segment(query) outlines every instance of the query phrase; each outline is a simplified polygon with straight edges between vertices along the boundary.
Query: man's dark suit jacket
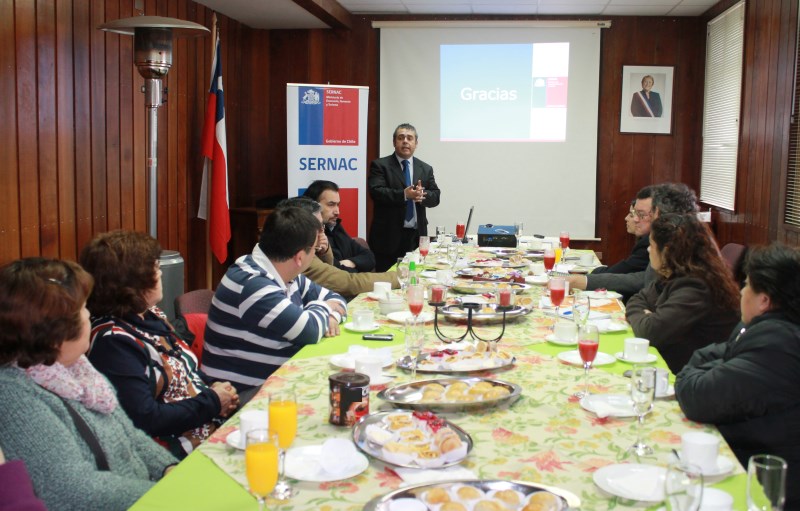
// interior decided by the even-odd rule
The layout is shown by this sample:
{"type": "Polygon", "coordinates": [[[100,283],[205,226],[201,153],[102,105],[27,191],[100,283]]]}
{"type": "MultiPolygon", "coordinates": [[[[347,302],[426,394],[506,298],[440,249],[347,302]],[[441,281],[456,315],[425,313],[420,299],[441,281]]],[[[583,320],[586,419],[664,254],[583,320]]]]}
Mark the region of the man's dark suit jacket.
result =
{"type": "Polygon", "coordinates": [[[608,273],[624,274],[644,271],[647,267],[649,263],[649,255],[648,251],[649,243],[649,234],[637,239],[630,255],[624,260],[618,262],[611,266],[601,266],[593,270],[591,274],[608,273]]]}
{"type": "MultiPolygon", "coordinates": [[[[371,163],[368,181],[369,192],[373,200],[373,218],[368,241],[371,248],[376,254],[391,254],[399,252],[400,234],[404,228],[405,214],[406,209],[404,191],[406,187],[404,172],[395,154],[377,159],[371,163]]],[[[438,206],[440,199],[440,191],[435,181],[432,167],[414,156],[413,161],[413,183],[421,182],[427,197],[420,203],[416,203],[417,223],[417,235],[427,235],[427,225],[426,208],[438,206]]],[[[408,249],[403,248],[403,253],[408,249]]]]}

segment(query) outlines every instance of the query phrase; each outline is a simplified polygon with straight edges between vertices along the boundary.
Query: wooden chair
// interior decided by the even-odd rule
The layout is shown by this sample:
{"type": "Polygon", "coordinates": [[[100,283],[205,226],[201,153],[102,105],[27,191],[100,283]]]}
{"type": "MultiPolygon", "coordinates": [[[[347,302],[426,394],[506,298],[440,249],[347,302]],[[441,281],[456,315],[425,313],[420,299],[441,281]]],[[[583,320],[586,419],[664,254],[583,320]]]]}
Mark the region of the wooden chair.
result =
{"type": "Polygon", "coordinates": [[[179,296],[175,299],[175,311],[176,317],[183,318],[189,330],[194,334],[195,338],[190,347],[192,351],[200,362],[201,361],[204,342],[204,333],[208,314],[214,294],[214,290],[204,289],[191,291],[179,296]]]}

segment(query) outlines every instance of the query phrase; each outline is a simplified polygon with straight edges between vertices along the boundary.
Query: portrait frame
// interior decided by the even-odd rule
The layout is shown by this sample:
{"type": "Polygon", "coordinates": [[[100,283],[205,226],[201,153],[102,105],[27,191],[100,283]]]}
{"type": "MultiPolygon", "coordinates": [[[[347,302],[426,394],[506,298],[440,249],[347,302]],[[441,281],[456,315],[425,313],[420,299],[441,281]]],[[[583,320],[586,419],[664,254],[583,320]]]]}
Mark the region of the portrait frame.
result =
{"type": "Polygon", "coordinates": [[[674,66],[642,66],[624,65],[622,71],[620,126],[620,133],[629,133],[671,134],[672,126],[672,109],[674,66]],[[649,95],[645,93],[643,82],[645,77],[652,77],[653,83],[649,95]]]}

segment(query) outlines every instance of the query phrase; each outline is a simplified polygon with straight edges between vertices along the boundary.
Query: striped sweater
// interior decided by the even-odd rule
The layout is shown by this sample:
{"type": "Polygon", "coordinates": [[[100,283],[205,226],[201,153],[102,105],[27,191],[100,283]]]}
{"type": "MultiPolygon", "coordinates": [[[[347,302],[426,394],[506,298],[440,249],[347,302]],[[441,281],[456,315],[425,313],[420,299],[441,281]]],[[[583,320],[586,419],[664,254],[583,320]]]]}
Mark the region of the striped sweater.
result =
{"type": "Polygon", "coordinates": [[[240,392],[261,385],[268,376],[306,345],[317,343],[327,331],[329,316],[333,313],[326,300],[338,300],[346,309],[346,301],[341,296],[318,285],[301,274],[286,286],[272,264],[257,245],[252,254],[240,257],[227,271],[215,293],[207,321],[202,368],[205,374],[213,379],[230,381],[240,392]]]}

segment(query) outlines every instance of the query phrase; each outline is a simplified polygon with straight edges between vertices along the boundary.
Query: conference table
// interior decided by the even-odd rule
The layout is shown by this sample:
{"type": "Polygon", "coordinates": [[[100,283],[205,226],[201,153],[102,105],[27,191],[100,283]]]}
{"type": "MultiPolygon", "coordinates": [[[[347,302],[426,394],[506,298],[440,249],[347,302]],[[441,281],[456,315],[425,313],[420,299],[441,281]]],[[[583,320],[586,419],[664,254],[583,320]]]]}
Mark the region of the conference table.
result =
{"type": "MultiPolygon", "coordinates": [[[[599,417],[583,409],[573,393],[583,389],[583,368],[563,363],[557,355],[571,348],[546,342],[555,318],[536,307],[517,322],[508,323],[498,349],[512,353],[516,362],[508,369],[480,372],[475,374],[520,385],[522,396],[511,404],[486,409],[438,414],[464,429],[473,438],[474,448],[457,468],[469,471],[475,478],[523,481],[548,485],[569,491],[581,499],[581,510],[648,509],[648,505],[604,493],[593,481],[593,472],[607,465],[638,461],[625,456],[626,449],[636,441],[636,418],[599,417]]],[[[331,364],[331,356],[347,352],[353,343],[373,348],[391,347],[395,361],[405,355],[403,326],[379,314],[378,302],[364,293],[349,303],[349,314],[363,308],[372,309],[381,327],[378,333],[394,333],[393,342],[363,341],[360,334],[342,330],[340,335],[306,347],[271,376],[245,409],[267,409],[270,390],[292,388],[298,400],[298,433],[292,447],[322,444],[327,438],[352,438],[351,428],[329,425],[329,376],[342,370],[331,364]]],[[[238,413],[150,490],[131,509],[138,510],[236,510],[257,509],[257,502],[246,490],[243,452],[227,445],[226,437],[238,427],[238,413]]],[[[267,500],[270,510],[313,509],[324,511],[361,509],[369,500],[408,485],[390,465],[371,457],[367,470],[347,480],[323,482],[290,481],[300,493],[286,502],[267,500]]],[[[720,436],[715,427],[687,421],[674,398],[656,399],[644,423],[644,440],[656,450],[654,456],[640,459],[640,463],[668,466],[673,448],[679,450],[683,432],[704,431],[720,436]]],[[[628,394],[630,380],[622,374],[632,366],[617,360],[590,370],[590,389],[593,394],[628,394]]],[[[746,474],[723,439],[719,453],[734,462],[732,472],[707,483],[728,492],[734,497],[736,510],[746,510],[746,474]]],[[[624,339],[633,335],[624,322],[624,306],[617,300],[603,300],[602,308],[614,321],[623,323],[623,329],[600,334],[600,352],[612,355],[623,350],[624,339]]],[[[390,386],[410,382],[410,374],[393,366],[383,372],[395,376],[390,386]]],[[[389,404],[378,399],[375,388],[370,395],[370,412],[393,409],[389,404]]],[[[429,349],[438,347],[432,326],[426,325],[426,342],[429,349]]],[[[545,288],[533,285],[526,292],[537,304],[545,288]]],[[[499,333],[500,325],[481,326],[478,332],[488,336],[499,333]]],[[[655,349],[649,351],[656,356],[655,366],[667,368],[655,349]]],[[[463,325],[450,325],[450,332],[463,331],[463,325]]],[[[417,373],[417,380],[433,376],[417,373]]],[[[415,476],[425,478],[429,471],[415,476]]],[[[467,257],[480,257],[470,252],[467,257]]]]}

